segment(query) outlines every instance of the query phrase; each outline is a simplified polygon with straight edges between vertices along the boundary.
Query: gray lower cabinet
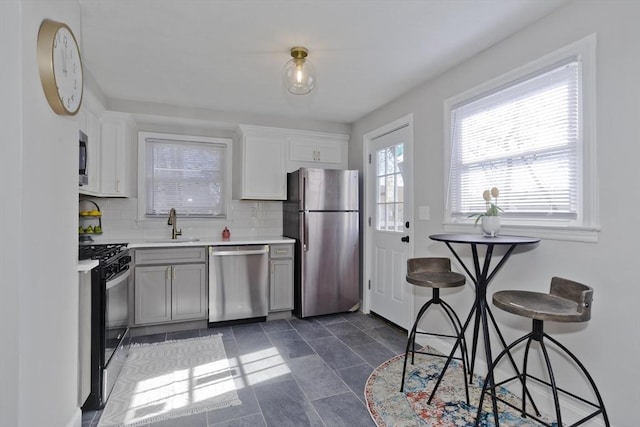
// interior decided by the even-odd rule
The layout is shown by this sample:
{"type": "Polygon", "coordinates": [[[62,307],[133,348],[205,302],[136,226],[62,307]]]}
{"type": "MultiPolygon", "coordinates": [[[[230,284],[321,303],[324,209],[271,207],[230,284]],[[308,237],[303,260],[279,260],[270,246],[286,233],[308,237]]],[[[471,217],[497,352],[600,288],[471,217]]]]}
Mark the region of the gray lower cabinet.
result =
{"type": "Polygon", "coordinates": [[[293,254],[293,244],[279,244],[277,245],[270,245],[270,257],[269,261],[270,281],[270,287],[269,310],[271,312],[293,310],[294,299],[293,298],[293,275],[294,271],[293,254]]]}
{"type": "Polygon", "coordinates": [[[207,318],[207,274],[205,252],[204,248],[186,248],[184,249],[146,249],[136,251],[136,260],[134,280],[134,321],[136,325],[151,324],[203,319],[207,318]],[[181,263],[168,264],[167,260],[174,260],[181,263]],[[141,266],[138,262],[146,263],[141,266]]]}

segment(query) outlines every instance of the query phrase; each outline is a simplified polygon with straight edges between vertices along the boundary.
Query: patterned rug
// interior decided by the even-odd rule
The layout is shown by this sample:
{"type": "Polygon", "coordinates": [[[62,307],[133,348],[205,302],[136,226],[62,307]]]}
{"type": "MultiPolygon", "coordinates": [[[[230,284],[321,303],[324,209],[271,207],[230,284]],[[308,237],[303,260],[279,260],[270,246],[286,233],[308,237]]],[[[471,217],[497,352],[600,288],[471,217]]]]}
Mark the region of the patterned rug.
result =
{"type": "Polygon", "coordinates": [[[131,345],[128,357],[118,378],[100,419],[99,427],[146,425],[152,422],[240,404],[229,367],[221,337],[216,335],[207,337],[151,344],[131,345]]]}
{"type": "MultiPolygon", "coordinates": [[[[374,370],[367,381],[365,388],[365,396],[370,414],[377,426],[382,427],[454,426],[473,426],[476,418],[477,405],[484,380],[475,374],[469,390],[471,406],[466,403],[461,364],[454,360],[447,371],[432,401],[431,405],[427,405],[427,400],[445,362],[445,358],[416,354],[414,366],[408,361],[404,392],[400,392],[404,353],[385,362],[374,370]]],[[[515,426],[520,427],[541,425],[533,420],[522,418],[519,413],[499,402],[499,421],[501,426],[515,426]]],[[[480,422],[480,426],[495,426],[491,409],[491,400],[485,397],[483,405],[485,409],[480,422]]],[[[500,397],[518,406],[519,399],[502,387],[498,391],[500,397]]]]}

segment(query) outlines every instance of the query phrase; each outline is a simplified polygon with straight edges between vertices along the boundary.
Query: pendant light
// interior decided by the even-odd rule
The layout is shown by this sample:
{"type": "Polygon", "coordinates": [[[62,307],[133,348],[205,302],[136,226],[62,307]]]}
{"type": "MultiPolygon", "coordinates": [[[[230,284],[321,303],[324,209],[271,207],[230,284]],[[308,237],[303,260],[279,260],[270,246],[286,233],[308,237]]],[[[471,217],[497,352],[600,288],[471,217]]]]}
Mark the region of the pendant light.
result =
{"type": "Polygon", "coordinates": [[[292,58],[285,65],[283,73],[283,85],[289,93],[296,95],[305,95],[310,93],[314,88],[316,84],[316,77],[314,68],[307,58],[308,54],[308,49],[301,47],[293,47],[290,52],[292,58]]]}

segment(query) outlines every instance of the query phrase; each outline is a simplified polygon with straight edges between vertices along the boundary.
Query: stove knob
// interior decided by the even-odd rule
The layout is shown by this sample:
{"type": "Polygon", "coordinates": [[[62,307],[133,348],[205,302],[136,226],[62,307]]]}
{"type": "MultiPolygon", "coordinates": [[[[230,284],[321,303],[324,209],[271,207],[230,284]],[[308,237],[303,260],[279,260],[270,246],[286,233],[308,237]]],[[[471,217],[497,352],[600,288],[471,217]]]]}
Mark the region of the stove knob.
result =
{"type": "Polygon", "coordinates": [[[107,266],[105,270],[106,270],[106,274],[109,276],[113,275],[117,271],[114,265],[109,265],[111,266],[107,266]]]}

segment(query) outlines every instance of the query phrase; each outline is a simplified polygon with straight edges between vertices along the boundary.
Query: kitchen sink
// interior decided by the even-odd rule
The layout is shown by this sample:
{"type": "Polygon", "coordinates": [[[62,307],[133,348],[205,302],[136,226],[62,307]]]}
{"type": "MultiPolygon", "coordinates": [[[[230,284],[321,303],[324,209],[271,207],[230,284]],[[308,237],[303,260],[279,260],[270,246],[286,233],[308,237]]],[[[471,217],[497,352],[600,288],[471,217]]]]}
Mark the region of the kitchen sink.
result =
{"type": "Polygon", "coordinates": [[[157,239],[147,240],[144,242],[149,243],[182,243],[197,242],[201,240],[198,238],[182,238],[172,239],[168,238],[170,239],[157,239]]]}

